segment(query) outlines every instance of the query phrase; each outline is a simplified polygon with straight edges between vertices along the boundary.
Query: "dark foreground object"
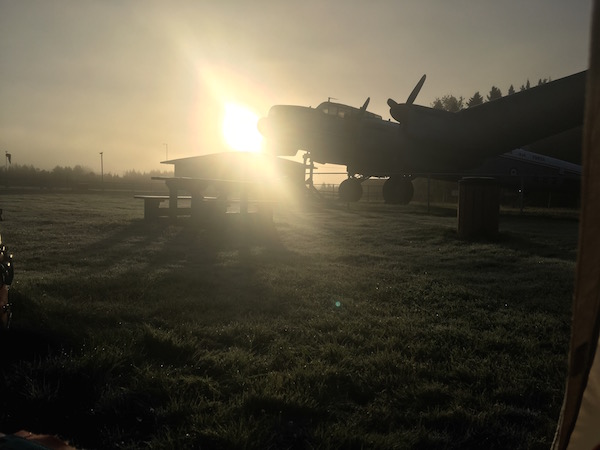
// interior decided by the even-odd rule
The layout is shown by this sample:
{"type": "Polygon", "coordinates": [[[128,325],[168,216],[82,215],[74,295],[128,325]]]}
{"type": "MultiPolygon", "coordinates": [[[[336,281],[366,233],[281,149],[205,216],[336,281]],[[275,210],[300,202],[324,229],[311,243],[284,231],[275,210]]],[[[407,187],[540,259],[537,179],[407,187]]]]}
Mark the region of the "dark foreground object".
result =
{"type": "Polygon", "coordinates": [[[492,178],[465,178],[459,181],[458,229],[458,235],[462,238],[473,238],[477,237],[492,238],[498,236],[499,210],[499,203],[500,191],[497,182],[492,178]]]}

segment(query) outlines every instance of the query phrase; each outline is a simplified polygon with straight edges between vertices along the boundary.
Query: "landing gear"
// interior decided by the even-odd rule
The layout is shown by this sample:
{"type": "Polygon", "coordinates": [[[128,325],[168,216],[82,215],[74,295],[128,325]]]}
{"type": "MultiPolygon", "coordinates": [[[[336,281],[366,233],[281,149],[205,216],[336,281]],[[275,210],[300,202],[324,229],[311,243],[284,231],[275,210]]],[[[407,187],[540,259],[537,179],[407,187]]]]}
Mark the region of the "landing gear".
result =
{"type": "Polygon", "coordinates": [[[411,180],[406,178],[398,178],[392,177],[385,181],[383,188],[383,198],[386,203],[407,205],[411,201],[414,194],[414,188],[411,180]]]}
{"type": "Polygon", "coordinates": [[[349,178],[341,182],[338,192],[339,198],[342,202],[357,202],[362,197],[363,191],[362,185],[360,180],[356,178],[349,178]]]}

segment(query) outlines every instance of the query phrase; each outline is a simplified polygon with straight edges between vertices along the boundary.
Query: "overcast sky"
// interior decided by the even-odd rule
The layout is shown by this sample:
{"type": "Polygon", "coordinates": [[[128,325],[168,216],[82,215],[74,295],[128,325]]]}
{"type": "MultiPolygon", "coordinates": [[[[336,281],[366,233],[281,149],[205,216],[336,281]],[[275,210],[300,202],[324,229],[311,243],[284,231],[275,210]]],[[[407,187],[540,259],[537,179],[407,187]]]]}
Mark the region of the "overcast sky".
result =
{"type": "Polygon", "coordinates": [[[435,98],[448,94],[469,98],[476,90],[485,96],[493,84],[506,93],[509,86],[545,78],[557,79],[587,69],[591,10],[591,0],[377,0],[369,1],[331,0],[274,1],[211,0],[0,0],[0,151],[12,153],[14,163],[46,168],[81,165],[99,172],[99,152],[104,152],[104,172],[162,169],[167,150],[170,159],[222,151],[221,124],[225,102],[238,102],[265,116],[272,104],[295,104],[315,106],[329,97],[358,107],[370,96],[369,110],[390,118],[386,98],[404,101],[423,73],[428,78],[415,103],[429,106],[435,98]]]}

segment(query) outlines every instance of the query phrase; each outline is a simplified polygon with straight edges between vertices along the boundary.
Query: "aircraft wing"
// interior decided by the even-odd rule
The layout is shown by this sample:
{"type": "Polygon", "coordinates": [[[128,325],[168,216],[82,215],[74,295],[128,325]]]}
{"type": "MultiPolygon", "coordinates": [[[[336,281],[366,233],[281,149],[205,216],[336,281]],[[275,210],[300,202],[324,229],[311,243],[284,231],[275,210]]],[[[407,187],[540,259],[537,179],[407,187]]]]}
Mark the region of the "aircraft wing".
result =
{"type": "Polygon", "coordinates": [[[389,100],[390,114],[402,124],[403,132],[408,140],[419,144],[414,156],[425,160],[436,158],[440,161],[452,159],[477,164],[487,157],[494,156],[569,130],[582,125],[583,121],[586,79],[587,71],[579,73],[469,108],[453,113],[446,112],[407,103],[401,105],[389,100]]]}

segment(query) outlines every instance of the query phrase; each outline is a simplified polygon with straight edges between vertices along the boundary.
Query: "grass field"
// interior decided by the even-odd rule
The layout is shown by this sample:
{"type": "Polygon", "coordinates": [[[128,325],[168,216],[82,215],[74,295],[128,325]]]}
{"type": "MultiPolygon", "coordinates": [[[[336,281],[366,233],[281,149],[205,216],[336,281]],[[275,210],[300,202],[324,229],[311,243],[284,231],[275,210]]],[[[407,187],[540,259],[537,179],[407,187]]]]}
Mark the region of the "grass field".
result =
{"type": "Polygon", "coordinates": [[[3,334],[0,377],[0,431],[7,433],[21,429],[56,434],[80,448],[225,449],[549,449],[562,400],[566,369],[578,223],[574,218],[539,215],[502,214],[497,241],[462,241],[457,238],[455,212],[437,207],[394,207],[376,203],[277,210],[274,228],[241,228],[237,225],[207,231],[186,221],[145,223],[142,203],[125,194],[5,194],[0,199],[4,212],[0,232],[15,257],[15,279],[11,291],[14,313],[12,331],[3,334]]]}

